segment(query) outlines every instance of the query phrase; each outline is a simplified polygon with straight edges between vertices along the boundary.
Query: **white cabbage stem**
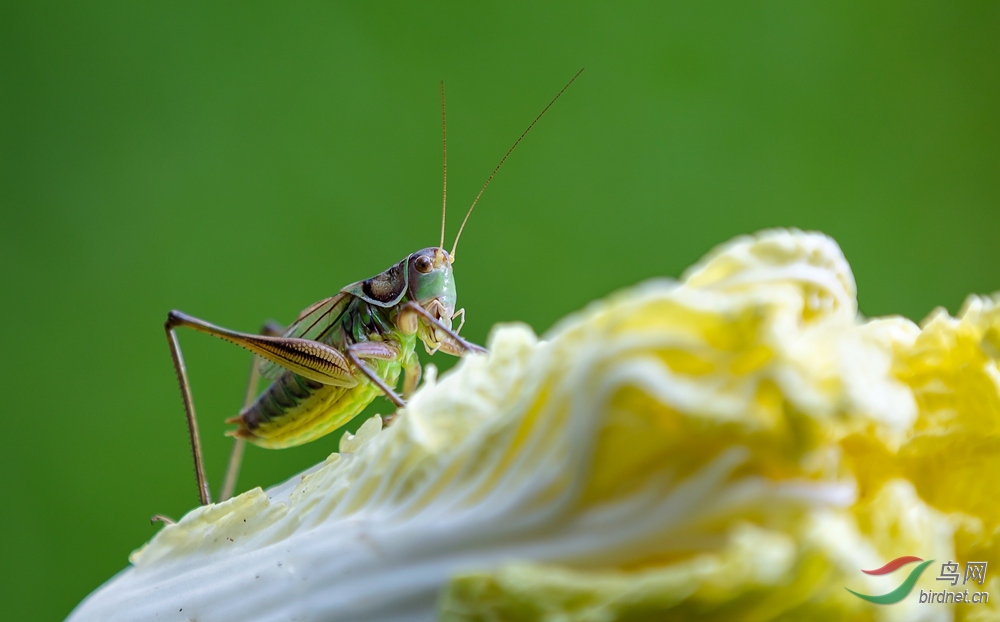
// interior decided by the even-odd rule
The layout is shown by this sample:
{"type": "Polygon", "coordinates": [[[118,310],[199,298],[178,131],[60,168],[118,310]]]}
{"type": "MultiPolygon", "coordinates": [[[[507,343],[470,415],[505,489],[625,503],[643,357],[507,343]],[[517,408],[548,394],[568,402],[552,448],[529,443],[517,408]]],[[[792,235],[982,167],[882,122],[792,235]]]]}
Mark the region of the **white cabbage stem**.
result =
{"type": "MultiPolygon", "coordinates": [[[[858,316],[854,278],[836,243],[820,234],[780,230],[735,240],[713,252],[678,281],[656,281],[616,294],[562,321],[542,342],[524,325],[499,326],[492,335],[489,355],[468,356],[439,382],[431,376],[388,430],[372,417],[324,463],[266,492],[257,488],[225,502],[195,509],[133,554],[130,566],[81,603],[69,620],[319,620],[548,619],[610,620],[624,616],[694,616],[713,617],[946,620],[967,615],[951,606],[918,604],[915,598],[881,609],[851,595],[843,587],[870,594],[892,590],[896,579],[860,573],[904,554],[944,560],[995,553],[994,531],[1000,522],[997,500],[973,501],[974,490],[926,467],[926,458],[967,437],[986,447],[993,474],[1000,461],[1000,371],[1000,307],[995,299],[971,298],[959,320],[938,312],[921,328],[902,318],[866,320],[858,316]]],[[[918,583],[939,589],[930,573],[918,583]]],[[[984,604],[977,614],[997,613],[984,604]]]]}

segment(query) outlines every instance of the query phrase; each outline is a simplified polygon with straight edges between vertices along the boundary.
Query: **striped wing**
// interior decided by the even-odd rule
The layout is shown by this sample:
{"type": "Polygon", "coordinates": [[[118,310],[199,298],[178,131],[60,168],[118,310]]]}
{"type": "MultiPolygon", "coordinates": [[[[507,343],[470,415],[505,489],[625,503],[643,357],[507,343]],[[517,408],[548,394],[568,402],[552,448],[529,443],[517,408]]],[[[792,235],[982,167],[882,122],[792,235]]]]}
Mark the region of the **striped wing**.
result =
{"type": "MultiPolygon", "coordinates": [[[[335,296],[321,300],[311,305],[300,313],[299,317],[282,333],[282,337],[299,338],[322,342],[326,343],[326,338],[339,321],[349,301],[349,295],[341,293],[335,296]]],[[[276,380],[286,371],[283,367],[269,361],[261,361],[259,371],[262,377],[272,380],[276,380]]]]}

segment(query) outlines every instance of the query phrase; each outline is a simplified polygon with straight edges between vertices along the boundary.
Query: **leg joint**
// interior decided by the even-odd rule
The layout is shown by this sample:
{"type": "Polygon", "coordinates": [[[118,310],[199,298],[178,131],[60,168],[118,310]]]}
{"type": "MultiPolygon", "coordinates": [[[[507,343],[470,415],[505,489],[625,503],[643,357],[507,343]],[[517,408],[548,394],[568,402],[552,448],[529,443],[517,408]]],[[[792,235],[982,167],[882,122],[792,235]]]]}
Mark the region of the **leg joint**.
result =
{"type": "Polygon", "coordinates": [[[182,312],[175,310],[168,311],[167,319],[164,325],[166,331],[169,331],[179,326],[184,324],[186,316],[182,312]]]}

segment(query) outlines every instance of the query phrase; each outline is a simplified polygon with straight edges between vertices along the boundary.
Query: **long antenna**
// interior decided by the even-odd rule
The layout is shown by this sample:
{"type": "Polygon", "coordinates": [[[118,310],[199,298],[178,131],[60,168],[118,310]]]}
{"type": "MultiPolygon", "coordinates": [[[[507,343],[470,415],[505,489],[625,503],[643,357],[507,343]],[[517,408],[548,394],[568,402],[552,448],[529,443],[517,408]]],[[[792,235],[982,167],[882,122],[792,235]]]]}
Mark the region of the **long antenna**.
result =
{"type": "Polygon", "coordinates": [[[581,68],[573,77],[556,95],[545,107],[518,138],[510,148],[490,175],[486,182],[478,193],[463,220],[453,246],[450,256],[453,263],[459,239],[468,219],[481,196],[496,174],[513,151],[521,141],[537,122],[555,102],[569,87],[586,68],[581,68]]]}
{"type": "Polygon", "coordinates": [[[445,239],[446,210],[447,190],[447,154],[446,123],[445,100],[444,81],[440,82],[441,107],[442,115],[442,130],[443,152],[443,195],[442,214],[440,248],[443,247],[445,239]]]}

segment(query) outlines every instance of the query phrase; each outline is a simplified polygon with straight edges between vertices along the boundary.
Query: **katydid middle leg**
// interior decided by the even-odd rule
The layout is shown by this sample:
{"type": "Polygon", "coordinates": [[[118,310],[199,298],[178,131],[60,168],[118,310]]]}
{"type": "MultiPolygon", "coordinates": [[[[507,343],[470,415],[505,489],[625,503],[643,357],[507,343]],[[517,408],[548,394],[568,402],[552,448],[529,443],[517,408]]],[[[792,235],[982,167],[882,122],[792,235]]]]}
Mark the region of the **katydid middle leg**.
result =
{"type": "Polygon", "coordinates": [[[362,359],[389,360],[396,358],[399,354],[399,348],[391,343],[376,341],[369,341],[350,345],[347,349],[347,356],[357,369],[382,391],[385,396],[389,399],[399,408],[405,407],[405,401],[391,388],[370,368],[364,363],[362,359]]]}

